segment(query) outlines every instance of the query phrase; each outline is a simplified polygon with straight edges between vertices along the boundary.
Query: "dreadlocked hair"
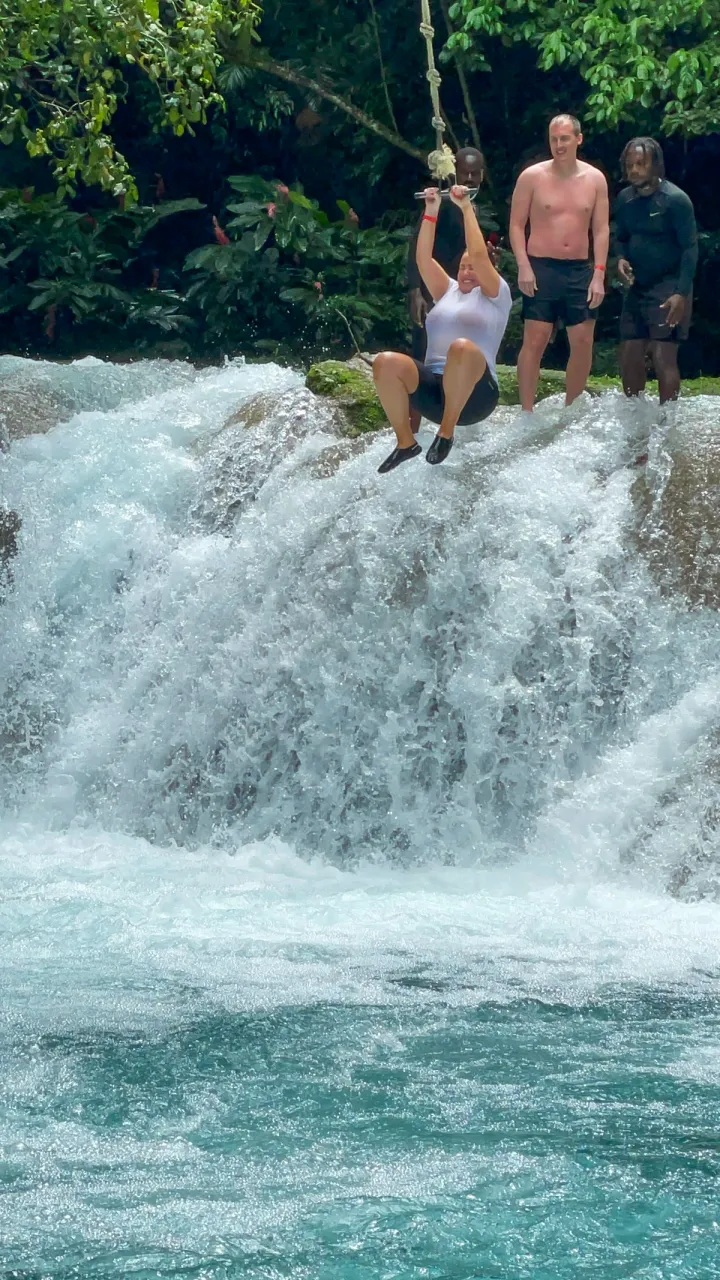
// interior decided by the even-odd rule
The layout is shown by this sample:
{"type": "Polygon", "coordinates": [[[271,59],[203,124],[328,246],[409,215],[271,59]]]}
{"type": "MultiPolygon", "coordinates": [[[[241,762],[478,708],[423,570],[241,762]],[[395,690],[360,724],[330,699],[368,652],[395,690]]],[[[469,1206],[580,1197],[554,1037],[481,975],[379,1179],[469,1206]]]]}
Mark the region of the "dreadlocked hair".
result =
{"type": "Polygon", "coordinates": [[[651,157],[654,176],[664,179],[665,175],[665,168],[663,152],[661,147],[657,141],[651,137],[643,136],[631,139],[624,148],[621,157],[621,162],[623,177],[627,172],[627,161],[631,152],[636,149],[640,149],[647,155],[651,157]]]}

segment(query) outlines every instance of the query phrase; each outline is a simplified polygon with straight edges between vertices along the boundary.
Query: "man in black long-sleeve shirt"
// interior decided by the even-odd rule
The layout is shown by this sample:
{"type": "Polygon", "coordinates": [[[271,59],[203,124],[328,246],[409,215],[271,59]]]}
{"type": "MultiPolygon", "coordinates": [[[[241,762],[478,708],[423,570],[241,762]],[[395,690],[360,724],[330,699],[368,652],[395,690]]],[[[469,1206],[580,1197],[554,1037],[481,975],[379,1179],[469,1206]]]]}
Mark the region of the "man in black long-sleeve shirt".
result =
{"type": "Polygon", "coordinates": [[[664,162],[661,148],[653,138],[640,137],[629,142],[622,155],[623,172],[630,185],[619,194],[614,211],[618,275],[630,287],[624,298],[620,324],[620,361],[624,392],[629,396],[638,395],[646,386],[646,357],[649,352],[658,378],[661,403],[678,398],[681,380],[677,361],[678,343],[688,337],[692,306],[692,287],[697,264],[697,234],[693,205],[686,193],[664,178],[664,162]]]}

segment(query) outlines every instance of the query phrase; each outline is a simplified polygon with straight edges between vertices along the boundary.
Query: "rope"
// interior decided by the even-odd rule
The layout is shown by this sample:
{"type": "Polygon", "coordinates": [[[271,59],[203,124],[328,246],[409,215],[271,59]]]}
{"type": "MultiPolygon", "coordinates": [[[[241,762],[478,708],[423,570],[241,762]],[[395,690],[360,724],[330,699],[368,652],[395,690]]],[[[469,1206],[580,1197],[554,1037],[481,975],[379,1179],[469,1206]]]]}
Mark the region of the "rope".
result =
{"type": "Polygon", "coordinates": [[[420,32],[426,43],[428,69],[426,75],[430,88],[433,113],[431,125],[435,131],[436,148],[428,154],[428,166],[432,175],[440,182],[451,177],[455,171],[455,161],[452,152],[444,140],[445,123],[442,117],[439,93],[441,78],[435,63],[433,42],[434,32],[431,19],[430,0],[421,0],[422,8],[422,18],[420,26],[420,32]]]}

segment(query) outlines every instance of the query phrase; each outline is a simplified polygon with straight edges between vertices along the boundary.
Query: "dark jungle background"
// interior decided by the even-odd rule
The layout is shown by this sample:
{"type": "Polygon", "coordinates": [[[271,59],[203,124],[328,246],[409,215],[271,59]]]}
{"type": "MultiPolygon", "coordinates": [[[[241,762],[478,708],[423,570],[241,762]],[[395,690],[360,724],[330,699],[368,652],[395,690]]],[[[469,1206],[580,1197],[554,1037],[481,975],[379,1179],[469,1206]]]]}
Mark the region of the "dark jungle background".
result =
{"type": "MultiPolygon", "coordinates": [[[[87,353],[214,358],[229,355],[298,359],[407,342],[405,274],[408,235],[418,212],[412,193],[427,180],[425,154],[434,144],[419,0],[253,0],[108,1],[104,27],[87,0],[59,4],[51,21],[39,0],[0,0],[4,34],[0,46],[0,343],[4,351],[65,357],[87,353]],[[142,51],[148,31],[158,52],[142,51]]],[[[613,194],[620,188],[620,150],[635,133],[655,134],[664,146],[668,176],[692,196],[702,234],[693,337],[683,354],[686,376],[720,373],[720,141],[718,105],[720,5],[607,3],[565,0],[536,13],[533,4],[434,0],[431,5],[449,145],[481,144],[490,175],[480,197],[482,227],[505,238],[510,194],[522,164],[545,155],[546,123],[559,109],[575,112],[585,124],[584,157],[605,171],[613,194]]],[[[614,372],[618,290],[612,285],[598,328],[596,372],[614,372]]],[[[512,362],[521,332],[515,312],[502,356],[512,362]]],[[[561,334],[548,363],[564,357],[561,334]]],[[[502,267],[512,281],[514,260],[506,253],[502,267]]]]}

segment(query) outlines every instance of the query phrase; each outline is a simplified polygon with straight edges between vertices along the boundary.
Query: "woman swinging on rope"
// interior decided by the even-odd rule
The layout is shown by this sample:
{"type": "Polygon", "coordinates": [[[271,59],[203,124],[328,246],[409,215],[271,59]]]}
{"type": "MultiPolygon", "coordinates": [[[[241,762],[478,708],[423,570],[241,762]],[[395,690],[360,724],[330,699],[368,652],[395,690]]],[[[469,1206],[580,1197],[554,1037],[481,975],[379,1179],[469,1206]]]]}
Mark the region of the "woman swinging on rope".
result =
{"type": "Polygon", "coordinates": [[[427,350],[424,363],[402,353],[382,352],[373,361],[373,375],[380,400],[397,437],[397,446],[378,469],[382,475],[423,452],[414,438],[410,412],[411,406],[440,428],[426,454],[426,461],[434,465],[445,461],[452,447],[455,427],[483,421],[496,408],[498,397],[495,363],[511,309],[510,288],[493,266],[466,187],[452,186],[449,197],[462,210],[467,248],[460,262],[457,280],[452,279],[433,257],[435,230],[441,197],[438,188],[429,188],[424,191],[425,211],[417,243],[417,266],[435,304],[426,318],[427,350]]]}

